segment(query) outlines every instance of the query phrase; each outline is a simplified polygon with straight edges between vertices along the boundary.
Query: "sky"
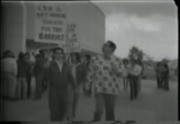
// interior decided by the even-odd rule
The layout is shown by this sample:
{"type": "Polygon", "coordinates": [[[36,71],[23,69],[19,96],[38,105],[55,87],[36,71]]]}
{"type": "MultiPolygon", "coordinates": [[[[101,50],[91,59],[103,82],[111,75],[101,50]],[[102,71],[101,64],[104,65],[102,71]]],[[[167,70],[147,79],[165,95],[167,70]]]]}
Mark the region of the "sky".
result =
{"type": "Polygon", "coordinates": [[[99,7],[101,11],[105,14],[106,24],[106,40],[111,40],[117,44],[117,48],[114,54],[122,58],[128,57],[129,50],[132,46],[136,46],[144,52],[155,60],[160,60],[164,58],[173,59],[178,59],[178,22],[177,13],[178,9],[174,2],[170,0],[156,0],[152,1],[144,0],[131,0],[105,1],[99,0],[101,1],[92,1],[95,5],[99,7]]]}

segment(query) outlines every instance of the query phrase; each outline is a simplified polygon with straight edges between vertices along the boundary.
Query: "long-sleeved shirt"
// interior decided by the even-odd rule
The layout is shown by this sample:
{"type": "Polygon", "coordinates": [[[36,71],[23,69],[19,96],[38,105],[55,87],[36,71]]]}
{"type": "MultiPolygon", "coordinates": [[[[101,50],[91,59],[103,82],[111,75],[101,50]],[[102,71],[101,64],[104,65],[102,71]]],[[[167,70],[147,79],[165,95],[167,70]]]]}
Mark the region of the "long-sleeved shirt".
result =
{"type": "Polygon", "coordinates": [[[130,75],[137,76],[139,76],[141,74],[142,68],[142,67],[136,64],[133,66],[132,65],[129,67],[129,71],[128,71],[130,75]]]}
{"type": "Polygon", "coordinates": [[[26,62],[22,60],[20,61],[19,59],[17,62],[18,69],[18,73],[17,76],[20,77],[21,77],[28,78],[26,77],[30,74],[31,68],[30,63],[26,62]]]}
{"type": "Polygon", "coordinates": [[[8,72],[14,74],[16,77],[18,69],[17,68],[17,63],[15,59],[13,58],[6,58],[2,60],[1,61],[1,68],[3,72],[8,72]]]}
{"type": "Polygon", "coordinates": [[[118,80],[117,79],[118,77],[115,72],[114,74],[112,70],[112,65],[114,65],[118,68],[116,69],[120,68],[122,61],[121,63],[120,59],[114,56],[111,56],[110,60],[105,60],[103,56],[97,56],[91,61],[90,66],[90,70],[87,76],[87,83],[86,87],[91,86],[91,85],[94,86],[94,89],[96,93],[103,93],[112,94],[116,95],[119,94],[120,90],[120,85],[118,80]]]}
{"type": "Polygon", "coordinates": [[[130,65],[131,64],[126,65],[126,66],[123,64],[122,63],[121,69],[118,71],[122,73],[122,77],[127,77],[128,75],[128,69],[130,65]]]}

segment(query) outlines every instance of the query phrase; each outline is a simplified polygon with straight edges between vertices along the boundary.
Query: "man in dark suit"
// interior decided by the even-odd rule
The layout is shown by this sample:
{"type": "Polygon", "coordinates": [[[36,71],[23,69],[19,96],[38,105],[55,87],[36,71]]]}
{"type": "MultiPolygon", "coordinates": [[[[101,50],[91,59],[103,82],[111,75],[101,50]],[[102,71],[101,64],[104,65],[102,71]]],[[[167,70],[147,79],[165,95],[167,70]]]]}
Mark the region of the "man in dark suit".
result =
{"type": "Polygon", "coordinates": [[[50,63],[48,75],[49,83],[49,105],[50,109],[51,121],[62,121],[64,118],[66,112],[67,106],[67,85],[69,81],[68,76],[69,70],[67,65],[64,60],[64,53],[63,49],[58,47],[59,48],[55,48],[53,52],[53,57],[54,57],[51,63],[50,63]]]}

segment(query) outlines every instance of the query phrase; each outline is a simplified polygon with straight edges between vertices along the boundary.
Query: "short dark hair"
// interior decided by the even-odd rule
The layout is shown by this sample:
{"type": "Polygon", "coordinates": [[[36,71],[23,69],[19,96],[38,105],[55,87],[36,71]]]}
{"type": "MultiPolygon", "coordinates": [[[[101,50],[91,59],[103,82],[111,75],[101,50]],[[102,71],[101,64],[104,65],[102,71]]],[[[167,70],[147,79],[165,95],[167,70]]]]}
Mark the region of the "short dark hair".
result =
{"type": "Polygon", "coordinates": [[[70,54],[72,55],[70,56],[75,55],[76,58],[79,63],[80,61],[80,57],[79,53],[75,52],[70,54]]]}
{"type": "Polygon", "coordinates": [[[116,45],[113,41],[109,40],[106,42],[109,43],[111,48],[112,48],[113,52],[116,50],[116,45]]]}
{"type": "Polygon", "coordinates": [[[19,60],[22,60],[24,56],[24,53],[23,52],[19,52],[18,57],[19,60]]]}
{"type": "Polygon", "coordinates": [[[135,63],[136,64],[137,64],[137,60],[135,59],[131,59],[131,61],[135,63]]]}
{"type": "Polygon", "coordinates": [[[61,47],[57,47],[53,49],[53,51],[54,55],[57,50],[61,50],[64,55],[64,51],[61,47]]]}
{"type": "Polygon", "coordinates": [[[3,54],[2,58],[7,58],[8,57],[15,58],[14,52],[13,52],[10,50],[6,50],[3,54]]]}
{"type": "Polygon", "coordinates": [[[26,56],[30,57],[30,55],[27,51],[25,54],[24,52],[24,56],[26,56]]]}
{"type": "Polygon", "coordinates": [[[37,59],[42,57],[42,54],[38,53],[40,54],[36,54],[35,57],[37,59]]]}

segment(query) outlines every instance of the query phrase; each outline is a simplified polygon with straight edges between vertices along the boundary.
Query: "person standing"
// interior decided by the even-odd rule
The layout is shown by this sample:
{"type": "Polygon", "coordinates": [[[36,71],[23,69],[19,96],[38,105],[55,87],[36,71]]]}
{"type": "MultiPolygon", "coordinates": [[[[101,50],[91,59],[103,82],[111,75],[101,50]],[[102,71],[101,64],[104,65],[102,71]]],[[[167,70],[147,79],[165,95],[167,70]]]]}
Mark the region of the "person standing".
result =
{"type": "Polygon", "coordinates": [[[93,87],[95,96],[95,105],[94,120],[92,121],[100,121],[103,113],[103,108],[105,104],[106,115],[106,119],[107,121],[111,121],[115,120],[115,104],[118,93],[119,95],[120,89],[120,85],[117,79],[119,74],[119,66],[121,66],[122,62],[116,57],[113,54],[116,48],[116,46],[112,41],[108,41],[103,45],[102,50],[103,55],[101,56],[97,56],[94,58],[92,60],[90,64],[90,70],[87,77],[86,87],[84,88],[88,91],[89,90],[91,90],[91,86],[93,87]]]}
{"type": "Polygon", "coordinates": [[[163,63],[163,66],[164,68],[162,80],[163,84],[163,89],[167,90],[168,92],[169,90],[169,67],[167,63],[163,63]]]}
{"type": "Polygon", "coordinates": [[[2,87],[3,87],[2,91],[3,91],[2,93],[3,97],[8,99],[10,100],[14,100],[16,99],[15,92],[16,94],[17,81],[17,77],[16,79],[18,69],[17,68],[17,63],[15,59],[15,56],[13,52],[9,50],[8,50],[4,52],[1,62],[1,66],[2,82],[2,87]]]}
{"type": "Polygon", "coordinates": [[[82,83],[81,88],[82,92],[86,92],[85,89],[85,83],[87,80],[87,75],[89,70],[89,66],[91,58],[92,57],[88,54],[84,54],[86,55],[81,56],[81,61],[80,70],[83,70],[79,72],[81,72],[81,74],[79,74],[79,77],[82,77],[82,83]]]}
{"type": "Polygon", "coordinates": [[[128,88],[128,82],[129,84],[128,75],[128,69],[129,63],[127,59],[125,59],[123,60],[122,71],[122,76],[123,80],[124,90],[127,90],[128,88]]]}
{"type": "Polygon", "coordinates": [[[18,66],[18,73],[17,77],[18,81],[17,90],[17,98],[20,99],[26,99],[27,97],[27,84],[28,86],[27,79],[28,75],[30,72],[29,73],[30,69],[29,60],[30,55],[27,53],[23,54],[25,55],[21,55],[21,54],[20,52],[19,58],[17,62],[18,66]],[[21,56],[24,56],[22,58],[21,60],[21,56]]]}
{"type": "Polygon", "coordinates": [[[44,62],[45,62],[42,55],[41,54],[37,54],[36,56],[36,60],[35,64],[34,71],[33,70],[35,78],[36,86],[35,95],[36,93],[35,98],[37,99],[41,99],[42,95],[43,81],[44,76],[43,78],[44,74],[44,62]]]}
{"type": "Polygon", "coordinates": [[[64,52],[62,48],[58,47],[53,50],[53,59],[50,64],[49,66],[48,73],[49,92],[48,99],[49,106],[50,110],[50,115],[51,121],[62,121],[65,117],[65,115],[67,107],[67,84],[70,82],[68,77],[69,73],[69,70],[67,65],[64,59],[64,52]]]}
{"type": "Polygon", "coordinates": [[[68,85],[68,95],[67,99],[68,97],[67,108],[66,119],[70,121],[74,120],[75,119],[75,115],[78,99],[80,88],[80,87],[82,75],[81,74],[81,78],[80,76],[77,76],[81,73],[80,70],[80,57],[78,53],[71,53],[70,67],[70,72],[69,76],[70,82],[68,85]]]}
{"type": "Polygon", "coordinates": [[[130,81],[130,99],[132,100],[137,98],[138,94],[138,89],[139,77],[141,73],[142,69],[141,66],[138,65],[136,60],[130,60],[130,66],[128,70],[129,77],[130,81]]]}
{"type": "Polygon", "coordinates": [[[33,98],[34,96],[35,82],[35,80],[33,72],[35,64],[35,54],[36,53],[32,52],[30,54],[29,63],[28,61],[30,68],[30,70],[27,77],[27,94],[28,98],[33,98]]]}
{"type": "Polygon", "coordinates": [[[142,61],[141,60],[137,60],[137,64],[141,67],[141,72],[139,76],[138,87],[138,95],[140,93],[141,89],[141,80],[144,75],[144,66],[142,61]]]}
{"type": "Polygon", "coordinates": [[[162,88],[162,63],[161,62],[157,62],[155,69],[156,74],[157,88],[162,88]]]}

